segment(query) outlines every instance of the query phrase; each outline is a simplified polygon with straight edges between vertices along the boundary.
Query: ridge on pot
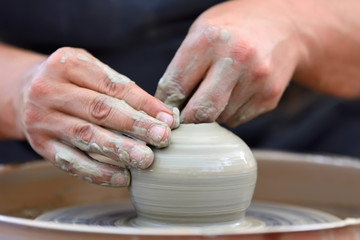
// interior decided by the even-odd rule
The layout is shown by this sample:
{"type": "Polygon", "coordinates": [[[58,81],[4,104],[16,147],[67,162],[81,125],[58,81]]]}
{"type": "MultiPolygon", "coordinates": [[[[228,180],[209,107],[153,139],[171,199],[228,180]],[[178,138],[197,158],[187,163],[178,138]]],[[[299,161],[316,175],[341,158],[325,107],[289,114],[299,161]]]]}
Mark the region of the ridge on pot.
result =
{"type": "Polygon", "coordinates": [[[183,124],[177,129],[172,132],[171,142],[170,146],[164,149],[154,149],[155,157],[153,165],[149,168],[144,170],[131,168],[132,181],[129,190],[131,199],[138,216],[135,221],[141,225],[171,224],[184,225],[241,224],[246,210],[250,204],[257,178],[257,164],[249,147],[237,136],[216,123],[204,123],[202,124],[183,124]]]}

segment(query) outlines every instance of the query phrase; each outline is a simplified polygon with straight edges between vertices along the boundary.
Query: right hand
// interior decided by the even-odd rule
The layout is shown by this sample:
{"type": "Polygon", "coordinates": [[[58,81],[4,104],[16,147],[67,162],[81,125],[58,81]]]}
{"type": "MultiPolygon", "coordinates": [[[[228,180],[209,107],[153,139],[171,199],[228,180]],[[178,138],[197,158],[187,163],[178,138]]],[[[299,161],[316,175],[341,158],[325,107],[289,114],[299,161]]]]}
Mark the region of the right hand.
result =
{"type": "Polygon", "coordinates": [[[184,123],[191,123],[214,122],[224,123],[231,127],[237,126],[275,108],[296,70],[303,58],[302,53],[303,46],[298,37],[298,32],[290,13],[290,4],[286,1],[260,1],[228,1],[214,6],[207,10],[196,19],[160,81],[155,96],[169,105],[180,107],[184,106],[181,112],[181,118],[184,123]]]}
{"type": "Polygon", "coordinates": [[[94,160],[86,153],[96,153],[128,166],[146,168],[151,165],[154,157],[150,148],[143,143],[115,133],[112,131],[118,131],[139,139],[156,147],[166,147],[169,143],[171,130],[177,123],[171,110],[160,101],[148,94],[127,77],[116,72],[84,50],[66,47],[56,51],[40,64],[32,68],[30,73],[22,79],[22,92],[18,97],[16,109],[17,118],[24,134],[35,151],[58,167],[78,177],[95,184],[115,186],[127,186],[131,180],[127,169],[94,160]]]}

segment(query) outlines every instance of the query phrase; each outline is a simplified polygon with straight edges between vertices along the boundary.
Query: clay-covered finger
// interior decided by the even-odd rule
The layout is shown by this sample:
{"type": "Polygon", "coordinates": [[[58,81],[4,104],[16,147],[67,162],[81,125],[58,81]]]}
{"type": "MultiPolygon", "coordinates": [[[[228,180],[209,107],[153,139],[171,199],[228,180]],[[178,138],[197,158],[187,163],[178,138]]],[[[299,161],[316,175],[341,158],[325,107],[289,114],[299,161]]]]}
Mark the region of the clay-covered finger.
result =
{"type": "Polygon", "coordinates": [[[250,83],[256,80],[252,79],[247,81],[248,84],[244,84],[244,87],[239,84],[235,87],[234,92],[238,92],[240,94],[233,94],[230,99],[228,107],[227,107],[219,118],[219,122],[224,122],[230,126],[234,127],[240,124],[248,121],[258,116],[275,108],[279,101],[282,93],[285,86],[283,85],[270,84],[266,79],[260,82],[264,84],[252,85],[250,83]],[[248,93],[247,95],[245,91],[248,93]]]}
{"type": "Polygon", "coordinates": [[[254,86],[251,86],[251,81],[247,81],[247,79],[238,82],[234,88],[230,97],[227,105],[223,111],[220,115],[217,120],[219,123],[223,123],[228,121],[231,118],[235,116],[239,109],[250,101],[255,94],[257,89],[256,87],[254,90],[254,86]]]}
{"type": "Polygon", "coordinates": [[[182,112],[181,119],[186,123],[212,122],[216,120],[226,106],[236,84],[242,79],[244,72],[238,71],[234,66],[234,61],[230,58],[226,57],[218,60],[211,68],[203,81],[182,112]]]}
{"type": "Polygon", "coordinates": [[[237,111],[229,118],[225,121],[226,124],[231,127],[235,127],[245,122],[249,121],[262,114],[269,110],[266,105],[261,101],[261,97],[257,95],[252,95],[246,103],[239,107],[237,111]]]}
{"type": "Polygon", "coordinates": [[[125,133],[137,138],[157,147],[165,147],[169,145],[170,141],[170,135],[171,131],[167,124],[152,117],[141,111],[138,111],[133,108],[125,101],[83,88],[75,89],[70,86],[67,88],[63,88],[64,91],[58,93],[57,97],[60,101],[53,101],[59,111],[72,115],[87,121],[107,128],[125,133]],[[71,101],[63,100],[61,99],[68,99],[71,94],[71,101]]]}
{"type": "Polygon", "coordinates": [[[197,32],[194,31],[189,33],[183,43],[182,43],[158,84],[155,96],[170,106],[180,107],[200,82],[211,64],[214,50],[211,46],[211,44],[206,32],[197,32]]]}
{"type": "Polygon", "coordinates": [[[50,161],[56,166],[68,173],[81,179],[95,184],[106,186],[117,187],[121,187],[128,186],[130,182],[130,175],[127,169],[120,168],[116,166],[111,165],[102,163],[90,158],[89,156],[76,149],[69,146],[61,142],[53,140],[47,141],[47,145],[45,150],[44,148],[40,154],[50,161]]]}
{"type": "Polygon", "coordinates": [[[160,101],[143,90],[127,77],[117,72],[91,55],[87,52],[81,49],[66,48],[61,48],[47,60],[52,64],[56,61],[58,71],[62,70],[64,74],[64,79],[78,86],[96,91],[116,98],[125,100],[127,103],[135,109],[143,111],[155,118],[166,123],[171,128],[177,127],[179,122],[174,115],[173,109],[171,109],[166,106],[160,101]]]}
{"type": "Polygon", "coordinates": [[[133,140],[123,135],[120,135],[98,126],[76,118],[59,113],[52,114],[53,123],[59,122],[52,129],[52,135],[78,148],[79,149],[88,153],[96,153],[111,159],[116,162],[122,163],[128,166],[143,168],[149,167],[153,161],[154,157],[152,150],[147,146],[144,143],[133,140]]]}

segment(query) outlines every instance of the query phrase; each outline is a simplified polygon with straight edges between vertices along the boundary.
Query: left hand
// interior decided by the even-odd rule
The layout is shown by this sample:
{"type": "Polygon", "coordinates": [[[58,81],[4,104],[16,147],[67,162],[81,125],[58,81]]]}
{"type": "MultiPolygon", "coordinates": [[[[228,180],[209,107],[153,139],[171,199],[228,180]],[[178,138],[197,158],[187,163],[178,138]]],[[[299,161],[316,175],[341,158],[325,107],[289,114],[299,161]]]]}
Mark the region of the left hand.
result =
{"type": "Polygon", "coordinates": [[[188,100],[181,114],[182,122],[210,122],[214,121],[223,122],[231,126],[236,126],[276,107],[297,66],[300,62],[302,55],[302,48],[288,8],[290,4],[285,1],[244,1],[238,0],[223,3],[215,6],[206,11],[195,21],[159,83],[157,91],[155,96],[166,103],[178,107],[182,105],[188,100]]]}

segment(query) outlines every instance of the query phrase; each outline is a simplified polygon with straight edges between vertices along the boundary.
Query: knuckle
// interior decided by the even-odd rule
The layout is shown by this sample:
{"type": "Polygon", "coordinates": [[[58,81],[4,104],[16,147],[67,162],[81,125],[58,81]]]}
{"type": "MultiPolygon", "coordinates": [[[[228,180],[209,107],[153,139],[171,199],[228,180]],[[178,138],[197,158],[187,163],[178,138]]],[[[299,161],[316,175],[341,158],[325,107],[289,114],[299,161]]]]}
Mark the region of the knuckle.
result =
{"type": "Polygon", "coordinates": [[[98,97],[97,97],[90,103],[89,112],[91,117],[99,121],[104,121],[110,116],[112,108],[111,107],[107,102],[106,97],[102,96],[98,97]]]}
{"type": "Polygon", "coordinates": [[[269,63],[264,61],[265,62],[263,62],[256,64],[252,71],[252,74],[255,79],[263,79],[269,77],[271,74],[271,68],[269,63]]]}
{"type": "Polygon", "coordinates": [[[274,85],[270,87],[271,88],[267,90],[267,94],[264,96],[266,96],[266,100],[270,100],[279,99],[282,94],[282,90],[279,86],[275,85],[274,85]]]}
{"type": "Polygon", "coordinates": [[[29,99],[30,100],[38,100],[45,96],[49,96],[50,95],[52,90],[47,81],[46,81],[40,76],[38,76],[33,78],[28,88],[27,92],[27,96],[29,99]]]}
{"type": "Polygon", "coordinates": [[[79,48],[63,47],[58,49],[53,53],[49,56],[46,62],[47,67],[50,67],[55,69],[59,69],[59,66],[63,68],[65,72],[69,69],[73,68],[79,65],[79,60],[78,55],[81,54],[87,55],[88,53],[86,50],[79,48]]]}
{"type": "Polygon", "coordinates": [[[101,88],[107,95],[114,96],[119,92],[123,92],[118,88],[121,88],[122,84],[118,84],[112,81],[109,81],[108,77],[106,76],[100,81],[102,82],[102,86],[101,88]]]}
{"type": "Polygon", "coordinates": [[[72,48],[76,54],[76,55],[79,54],[83,54],[87,55],[90,53],[88,51],[82,48],[72,48]]]}
{"type": "Polygon", "coordinates": [[[115,96],[118,98],[122,99],[127,92],[130,91],[135,84],[135,83],[131,81],[126,84],[118,84],[117,82],[109,80],[108,76],[106,74],[100,81],[100,89],[107,95],[111,96],[115,96]]]}
{"type": "Polygon", "coordinates": [[[208,45],[208,46],[212,45],[218,41],[219,41],[220,31],[220,30],[219,26],[217,26],[205,20],[198,20],[195,25],[193,25],[190,31],[192,35],[193,33],[196,40],[195,41],[204,46],[204,45],[208,45]]]}
{"type": "Polygon", "coordinates": [[[70,58],[74,53],[74,49],[69,47],[63,47],[58,49],[49,56],[46,63],[47,63],[48,66],[54,66],[54,67],[58,66],[63,63],[63,64],[67,62],[68,58],[70,58]]]}
{"type": "Polygon", "coordinates": [[[86,142],[91,142],[94,137],[94,132],[91,125],[89,124],[78,124],[74,126],[72,130],[72,134],[75,138],[76,139],[80,139],[86,142]]]}
{"type": "Polygon", "coordinates": [[[202,25],[203,32],[202,30],[202,35],[210,44],[216,42],[218,40],[219,36],[219,27],[212,24],[206,23],[202,25]]]}
{"type": "Polygon", "coordinates": [[[124,99],[132,99],[131,103],[132,107],[138,110],[141,109],[145,110],[146,109],[150,109],[154,107],[155,107],[156,101],[155,103],[155,98],[148,97],[148,95],[146,94],[140,94],[136,88],[131,88],[126,91],[125,92],[123,96],[124,99]]]}
{"type": "Polygon", "coordinates": [[[40,125],[43,120],[43,114],[39,111],[33,106],[26,106],[24,110],[23,122],[25,133],[26,131],[27,138],[30,144],[35,150],[40,149],[42,149],[44,145],[45,147],[46,141],[46,140],[43,136],[43,132],[40,125]]]}
{"type": "Polygon", "coordinates": [[[242,62],[244,63],[249,62],[255,58],[257,53],[256,47],[252,44],[249,42],[242,40],[244,41],[238,41],[234,43],[231,44],[230,49],[230,57],[236,61],[238,62],[242,62]]]}
{"type": "Polygon", "coordinates": [[[42,118],[42,114],[38,111],[37,111],[35,107],[29,104],[27,104],[25,105],[23,121],[26,129],[27,130],[31,129],[33,126],[40,122],[42,118]]]}

